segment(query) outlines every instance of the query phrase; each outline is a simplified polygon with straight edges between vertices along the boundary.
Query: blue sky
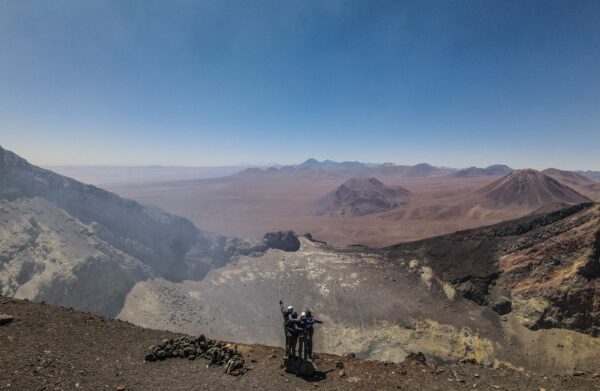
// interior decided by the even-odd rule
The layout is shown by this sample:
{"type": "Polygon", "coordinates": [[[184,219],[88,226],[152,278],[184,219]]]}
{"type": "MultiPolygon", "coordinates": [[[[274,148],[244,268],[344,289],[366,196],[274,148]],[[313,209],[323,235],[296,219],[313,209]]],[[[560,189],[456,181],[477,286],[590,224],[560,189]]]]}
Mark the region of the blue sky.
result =
{"type": "Polygon", "coordinates": [[[215,165],[276,162],[295,163],[309,157],[376,162],[423,163],[460,167],[504,162],[515,167],[600,169],[600,3],[596,1],[311,1],[56,1],[0,0],[0,144],[38,164],[215,165]]]}

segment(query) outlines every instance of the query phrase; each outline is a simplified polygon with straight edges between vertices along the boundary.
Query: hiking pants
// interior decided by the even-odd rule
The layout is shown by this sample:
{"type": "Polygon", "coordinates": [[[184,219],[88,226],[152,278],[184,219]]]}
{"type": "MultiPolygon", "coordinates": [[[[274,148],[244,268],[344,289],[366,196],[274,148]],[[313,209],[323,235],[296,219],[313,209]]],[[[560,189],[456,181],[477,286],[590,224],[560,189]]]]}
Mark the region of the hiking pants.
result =
{"type": "Polygon", "coordinates": [[[303,334],[301,334],[298,338],[299,345],[298,350],[298,356],[306,361],[307,357],[307,335],[303,334]]]}
{"type": "Polygon", "coordinates": [[[306,340],[306,352],[309,358],[312,358],[313,340],[314,329],[312,328],[313,327],[309,328],[306,340]]]}
{"type": "Polygon", "coordinates": [[[290,338],[290,334],[286,327],[284,326],[285,345],[285,349],[286,355],[287,355],[289,348],[290,338]]]}
{"type": "Polygon", "coordinates": [[[298,336],[296,334],[292,333],[289,337],[289,341],[287,355],[289,357],[294,357],[296,354],[296,345],[298,340],[298,336]]]}

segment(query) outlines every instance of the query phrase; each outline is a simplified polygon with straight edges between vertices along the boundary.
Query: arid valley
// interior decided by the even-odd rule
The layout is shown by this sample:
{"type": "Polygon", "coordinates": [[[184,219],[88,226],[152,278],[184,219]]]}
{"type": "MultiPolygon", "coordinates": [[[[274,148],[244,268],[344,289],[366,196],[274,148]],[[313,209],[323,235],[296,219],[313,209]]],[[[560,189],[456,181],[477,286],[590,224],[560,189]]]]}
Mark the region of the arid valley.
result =
{"type": "MultiPolygon", "coordinates": [[[[453,232],[458,230],[483,226],[526,215],[549,203],[567,202],[561,199],[536,200],[530,203],[516,201],[504,204],[477,194],[478,190],[500,179],[502,175],[488,175],[464,176],[457,170],[449,172],[430,172],[418,177],[414,174],[365,172],[359,171],[312,168],[296,173],[243,172],[222,178],[200,180],[164,181],[136,184],[104,184],[106,188],[124,197],[135,199],[142,203],[158,206],[174,214],[187,217],[198,226],[209,231],[250,239],[260,238],[266,232],[292,230],[299,234],[310,233],[318,239],[336,245],[360,244],[379,247],[453,232]],[[371,174],[387,186],[402,186],[410,191],[410,201],[406,204],[390,210],[359,216],[335,216],[314,214],[320,199],[336,189],[355,174],[365,178],[371,174]]],[[[548,175],[593,200],[600,200],[600,185],[579,173],[569,182],[561,171],[550,171],[548,175]]]]}

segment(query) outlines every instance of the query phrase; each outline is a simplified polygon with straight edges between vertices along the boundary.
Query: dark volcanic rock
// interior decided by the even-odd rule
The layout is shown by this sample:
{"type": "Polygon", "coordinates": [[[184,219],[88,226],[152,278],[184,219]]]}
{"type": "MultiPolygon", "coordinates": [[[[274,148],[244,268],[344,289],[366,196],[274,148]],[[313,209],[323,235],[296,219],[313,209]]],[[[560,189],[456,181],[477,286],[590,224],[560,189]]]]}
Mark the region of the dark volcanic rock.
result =
{"type": "Polygon", "coordinates": [[[590,280],[596,279],[600,277],[600,231],[598,231],[595,236],[593,252],[591,256],[588,260],[583,266],[579,268],[578,272],[587,279],[590,280]]]}
{"type": "Polygon", "coordinates": [[[600,260],[594,259],[589,259],[583,266],[579,268],[578,272],[587,279],[590,280],[596,279],[600,277],[600,260]]]}
{"type": "Polygon", "coordinates": [[[501,315],[504,315],[510,313],[512,309],[512,304],[511,300],[504,296],[500,296],[493,304],[492,302],[491,308],[497,313],[501,315]]]}
{"type": "Polygon", "coordinates": [[[269,233],[265,234],[263,238],[263,243],[269,248],[277,249],[290,252],[297,251],[300,247],[300,242],[296,234],[292,231],[278,231],[280,232],[269,233]]]}
{"type": "Polygon", "coordinates": [[[410,363],[420,365],[426,365],[426,359],[425,355],[421,352],[417,352],[419,353],[411,353],[405,358],[404,362],[406,363],[410,363]]]}
{"type": "Polygon", "coordinates": [[[3,325],[9,324],[10,323],[14,320],[14,316],[6,314],[0,314],[0,326],[3,325]]]}
{"type": "Polygon", "coordinates": [[[187,336],[183,336],[175,339],[163,340],[161,344],[149,347],[149,352],[145,357],[146,361],[150,361],[163,360],[170,357],[177,358],[186,358],[191,361],[201,358],[208,360],[210,366],[215,365],[219,366],[224,364],[226,365],[225,372],[236,377],[243,374],[248,370],[244,366],[244,361],[242,356],[238,351],[236,346],[217,341],[210,340],[202,335],[197,338],[187,336]]]}
{"type": "Polygon", "coordinates": [[[286,358],[284,361],[284,367],[286,371],[297,375],[301,377],[311,377],[315,373],[315,369],[312,363],[304,360],[299,359],[295,359],[286,358]]]}
{"type": "Polygon", "coordinates": [[[494,279],[498,277],[497,273],[486,277],[474,277],[468,276],[458,281],[456,287],[456,291],[463,297],[473,301],[481,305],[485,305],[488,301],[487,297],[489,289],[489,286],[494,279]]]}

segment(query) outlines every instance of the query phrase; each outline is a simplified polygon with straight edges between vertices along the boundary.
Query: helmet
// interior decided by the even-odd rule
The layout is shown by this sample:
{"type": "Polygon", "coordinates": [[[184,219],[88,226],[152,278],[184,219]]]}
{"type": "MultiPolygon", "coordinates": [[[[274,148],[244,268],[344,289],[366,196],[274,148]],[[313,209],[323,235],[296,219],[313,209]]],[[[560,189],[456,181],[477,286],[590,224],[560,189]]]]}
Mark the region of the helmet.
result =
{"type": "Polygon", "coordinates": [[[293,312],[293,305],[292,307],[291,305],[287,307],[287,312],[289,313],[293,312]]]}
{"type": "Polygon", "coordinates": [[[306,313],[304,312],[301,313],[301,318],[306,318],[306,313]]]}

